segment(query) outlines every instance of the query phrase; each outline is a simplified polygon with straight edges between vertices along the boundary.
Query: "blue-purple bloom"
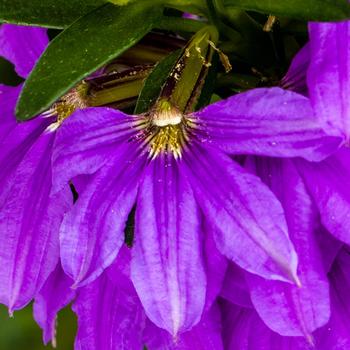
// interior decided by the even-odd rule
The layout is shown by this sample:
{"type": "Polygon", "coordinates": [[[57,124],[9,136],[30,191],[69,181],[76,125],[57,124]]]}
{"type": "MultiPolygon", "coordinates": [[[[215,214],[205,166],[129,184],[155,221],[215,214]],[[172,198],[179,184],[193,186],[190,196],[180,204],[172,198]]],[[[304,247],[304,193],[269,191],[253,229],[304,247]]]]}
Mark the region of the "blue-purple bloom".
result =
{"type": "MultiPolygon", "coordinates": [[[[0,177],[0,244],[1,248],[0,257],[0,301],[9,307],[10,313],[14,310],[21,308],[28,304],[40,289],[49,275],[55,268],[59,260],[59,243],[58,231],[64,213],[72,202],[70,191],[65,189],[54,198],[49,197],[51,189],[51,153],[55,135],[45,131],[55,121],[51,118],[38,118],[28,123],[17,124],[15,119],[14,112],[15,105],[22,86],[13,87],[0,85],[0,100],[1,120],[0,141],[1,145],[0,166],[1,170],[0,177]]],[[[11,61],[14,65],[17,73],[24,78],[29,74],[36,61],[48,43],[48,38],[45,29],[25,27],[3,24],[0,28],[0,55],[11,61]]]]}
{"type": "MultiPolygon", "coordinates": [[[[242,344],[235,330],[231,340],[233,348],[258,347],[278,346],[282,349],[308,349],[314,345],[318,349],[347,349],[350,338],[343,330],[342,322],[349,317],[342,285],[349,283],[339,272],[335,280],[329,272],[337,267],[335,259],[343,244],[339,241],[349,244],[349,224],[350,209],[349,182],[350,171],[349,166],[350,154],[346,142],[342,148],[326,159],[318,163],[297,159],[248,158],[245,166],[259,176],[274,192],[284,208],[291,240],[299,257],[298,274],[303,288],[274,281],[269,281],[243,272],[233,265],[229,267],[222,292],[223,296],[235,304],[248,308],[254,308],[270,330],[262,325],[255,312],[240,312],[238,328],[250,323],[263,334],[259,339],[250,333],[251,339],[242,344]],[[237,299],[234,293],[237,289],[241,291],[237,299]],[[289,336],[303,336],[304,338],[288,338],[289,336]],[[283,336],[288,336],[283,338],[275,334],[271,330],[283,336]],[[343,302],[344,309],[338,306],[343,302]]],[[[308,96],[315,112],[315,119],[321,120],[326,130],[337,129],[339,134],[347,135],[346,121],[350,116],[348,112],[349,103],[343,94],[349,84],[349,22],[333,24],[310,24],[310,41],[295,58],[287,75],[282,82],[283,86],[308,96]]],[[[337,261],[342,261],[341,271],[349,270],[346,247],[338,255],[337,261]]],[[[247,328],[241,332],[250,332],[247,328]]]]}
{"type": "Polygon", "coordinates": [[[90,108],[78,111],[65,121],[58,131],[53,154],[53,194],[57,193],[71,181],[79,186],[82,176],[90,176],[73,208],[64,218],[60,231],[61,255],[63,269],[74,281],[76,286],[83,286],[93,281],[115,260],[124,240],[125,223],[132,208],[136,206],[134,243],[132,248],[131,277],[136,290],[150,320],[173,335],[189,330],[198,322],[208,302],[208,294],[212,288],[218,289],[207,270],[212,250],[207,252],[204,247],[208,239],[213,240],[221,253],[248,271],[267,279],[299,282],[296,272],[297,256],[289,239],[282,207],[265,185],[230,158],[231,154],[254,154],[285,157],[302,156],[309,160],[320,160],[337,149],[342,138],[327,135],[318,126],[307,98],[278,88],[252,90],[211,105],[200,111],[187,115],[182,114],[174,108],[163,110],[156,109],[145,115],[131,116],[109,108],[90,108]]]}
{"type": "MultiPolygon", "coordinates": [[[[291,67],[293,79],[285,78],[285,85],[310,97],[278,88],[255,89],[213,104],[195,113],[184,115],[175,108],[152,110],[144,115],[132,116],[110,108],[89,108],[77,111],[52,133],[54,118],[40,118],[18,125],[14,121],[14,108],[20,89],[1,86],[0,104],[2,128],[0,132],[1,153],[0,222],[0,244],[6,247],[0,253],[0,302],[9,306],[10,310],[21,308],[35,296],[35,318],[43,329],[45,342],[54,339],[55,314],[72,300],[79,323],[75,349],[140,349],[144,343],[151,349],[243,349],[269,347],[307,349],[314,343],[321,349],[336,349],[335,344],[347,346],[349,339],[339,321],[350,316],[338,310],[345,293],[343,283],[348,283],[347,254],[341,243],[329,236],[326,230],[345,243],[349,243],[349,189],[342,184],[347,181],[349,150],[337,150],[348,130],[349,109],[342,91],[349,86],[348,40],[345,60],[333,60],[326,42],[349,36],[348,24],[311,24],[310,43],[291,67]],[[124,245],[124,224],[135,207],[135,233],[132,249],[124,245]],[[68,185],[73,182],[80,197],[73,207],[68,185]],[[328,90],[329,78],[338,71],[337,89],[328,90]],[[231,157],[240,154],[249,155],[243,168],[231,157]],[[220,313],[223,313],[223,341],[221,337],[220,313]],[[322,327],[337,329],[331,336],[322,327]],[[219,292],[231,302],[217,300],[219,292]],[[303,85],[307,68],[308,89],[303,85]],[[345,169],[339,176],[333,169],[345,169]],[[329,100],[326,106],[322,105],[323,98],[329,100]]],[[[0,54],[14,63],[18,74],[25,78],[47,43],[46,33],[39,29],[3,25],[0,29],[0,54]]]]}

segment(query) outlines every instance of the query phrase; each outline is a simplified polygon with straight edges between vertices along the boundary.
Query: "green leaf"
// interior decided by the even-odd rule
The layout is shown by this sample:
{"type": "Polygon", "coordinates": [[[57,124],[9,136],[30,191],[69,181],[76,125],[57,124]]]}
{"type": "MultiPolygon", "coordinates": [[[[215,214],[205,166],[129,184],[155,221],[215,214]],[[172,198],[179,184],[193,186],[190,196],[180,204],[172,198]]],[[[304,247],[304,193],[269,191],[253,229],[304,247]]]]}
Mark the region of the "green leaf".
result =
{"type": "Polygon", "coordinates": [[[171,70],[178,59],[182,50],[177,50],[172,53],[159,62],[145,81],[144,85],[139,96],[135,109],[134,113],[137,114],[143,113],[149,110],[156,101],[161,91],[163,85],[168,77],[171,70]]]}
{"type": "Polygon", "coordinates": [[[134,0],[107,0],[110,2],[116,5],[121,6],[125,5],[131,2],[132,1],[136,1],[134,0]]]}
{"type": "Polygon", "coordinates": [[[106,3],[108,0],[0,0],[0,21],[18,24],[22,24],[42,26],[53,28],[65,28],[78,18],[99,7],[106,3]]]}
{"type": "Polygon", "coordinates": [[[136,4],[121,7],[117,7],[112,4],[108,4],[88,14],[74,23],[53,40],[41,57],[25,84],[18,104],[16,113],[19,120],[27,120],[48,109],[55,101],[72,88],[85,77],[90,74],[122,53],[137,42],[150,30],[161,15],[161,9],[157,8],[142,7],[136,4]]]}
{"type": "Polygon", "coordinates": [[[350,18],[350,3],[346,0],[224,0],[225,6],[230,6],[246,10],[250,10],[272,15],[283,16],[311,21],[332,21],[348,19],[350,18]]]}

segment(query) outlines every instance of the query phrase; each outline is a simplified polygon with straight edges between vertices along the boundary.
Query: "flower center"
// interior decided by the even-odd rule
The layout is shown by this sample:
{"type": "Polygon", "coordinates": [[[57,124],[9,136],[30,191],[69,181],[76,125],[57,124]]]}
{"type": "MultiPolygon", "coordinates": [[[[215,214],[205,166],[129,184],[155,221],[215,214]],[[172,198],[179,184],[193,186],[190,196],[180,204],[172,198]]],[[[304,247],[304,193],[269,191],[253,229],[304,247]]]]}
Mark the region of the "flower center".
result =
{"type": "Polygon", "coordinates": [[[171,153],[176,159],[181,158],[184,147],[188,144],[191,131],[194,127],[194,123],[189,116],[185,115],[180,112],[167,101],[160,101],[157,105],[156,109],[143,117],[141,123],[137,126],[142,130],[139,135],[142,140],[148,144],[150,156],[153,159],[162,153],[171,153]]]}
{"type": "Polygon", "coordinates": [[[56,121],[48,127],[48,131],[55,131],[63,122],[67,118],[72,114],[78,109],[85,108],[89,106],[87,98],[87,93],[88,87],[86,83],[82,81],[77,87],[73,89],[65,95],[48,110],[44,115],[48,117],[52,116],[56,116],[56,121]]]}

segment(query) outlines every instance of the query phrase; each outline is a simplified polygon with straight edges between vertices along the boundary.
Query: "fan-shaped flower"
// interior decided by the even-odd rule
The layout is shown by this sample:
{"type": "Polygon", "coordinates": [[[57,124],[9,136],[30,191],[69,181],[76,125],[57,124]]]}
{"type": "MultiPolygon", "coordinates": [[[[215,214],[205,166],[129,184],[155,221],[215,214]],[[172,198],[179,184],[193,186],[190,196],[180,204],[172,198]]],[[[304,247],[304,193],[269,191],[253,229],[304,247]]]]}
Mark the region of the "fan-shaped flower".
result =
{"type": "Polygon", "coordinates": [[[220,252],[247,270],[268,279],[299,282],[296,275],[297,257],[289,240],[283,211],[279,203],[266,186],[232,160],[227,154],[254,154],[291,157],[301,156],[311,160],[320,160],[339,146],[339,137],[326,135],[317,125],[307,98],[278,88],[253,90],[211,105],[195,113],[185,115],[163,100],[149,113],[133,117],[109,108],[91,108],[76,112],[66,120],[58,131],[53,158],[54,182],[53,194],[57,193],[71,181],[79,181],[84,174],[91,176],[73,209],[66,215],[61,228],[61,257],[64,270],[75,282],[75,286],[82,286],[96,279],[115,259],[124,241],[124,227],[131,209],[136,206],[134,243],[132,250],[131,277],[148,317],[159,327],[167,330],[174,335],[189,329],[199,321],[205,305],[207,286],[213,285],[206,273],[207,260],[203,260],[203,240],[213,237],[220,252]]]}
{"type": "MultiPolygon", "coordinates": [[[[40,289],[48,276],[54,270],[59,258],[58,230],[64,213],[72,202],[72,195],[65,189],[50,200],[49,196],[51,189],[51,152],[55,135],[46,131],[56,118],[38,118],[27,123],[17,124],[14,113],[15,105],[22,86],[13,87],[0,85],[0,119],[1,123],[0,138],[1,147],[0,164],[0,244],[1,248],[0,259],[0,302],[6,304],[11,312],[26,305],[40,289]]],[[[44,29],[3,24],[0,28],[0,54],[14,64],[16,72],[25,79],[48,43],[48,38],[44,29]]]]}

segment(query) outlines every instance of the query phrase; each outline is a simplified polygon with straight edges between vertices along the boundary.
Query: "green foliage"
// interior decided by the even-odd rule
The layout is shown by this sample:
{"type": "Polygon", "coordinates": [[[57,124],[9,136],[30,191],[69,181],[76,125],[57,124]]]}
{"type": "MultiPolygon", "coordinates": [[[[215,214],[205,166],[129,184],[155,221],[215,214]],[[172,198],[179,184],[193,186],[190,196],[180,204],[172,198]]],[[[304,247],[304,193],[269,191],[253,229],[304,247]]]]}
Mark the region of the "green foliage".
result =
{"type": "Polygon", "coordinates": [[[85,77],[97,69],[122,53],[143,37],[154,25],[161,13],[159,8],[147,8],[132,4],[121,7],[117,7],[111,4],[107,4],[88,14],[74,23],[52,41],[27,80],[17,107],[17,116],[19,120],[26,120],[31,118],[50,107],[56,100],[73,87],[85,77]]]}
{"type": "MultiPolygon", "coordinates": [[[[42,339],[42,332],[37,324],[33,320],[32,309],[31,305],[22,310],[15,312],[13,318],[9,318],[7,310],[4,306],[0,305],[0,350],[53,350],[52,345],[44,346],[42,339]]],[[[68,306],[67,308],[58,313],[57,344],[56,350],[69,350],[73,349],[74,338],[76,330],[76,320],[75,316],[68,306]]]]}
{"type": "Polygon", "coordinates": [[[322,21],[343,20],[350,17],[350,3],[346,0],[225,0],[224,5],[235,7],[242,9],[280,16],[284,16],[301,20],[316,21],[322,21]]]}
{"type": "Polygon", "coordinates": [[[6,22],[21,24],[25,24],[49,27],[54,28],[63,28],[69,25],[78,18],[104,4],[108,0],[29,0],[0,0],[0,20],[6,22]]]}
{"type": "Polygon", "coordinates": [[[160,93],[161,89],[180,54],[179,49],[165,58],[160,62],[157,65],[149,76],[145,81],[144,85],[140,93],[135,110],[135,114],[143,113],[150,109],[155,102],[160,93]]]}

